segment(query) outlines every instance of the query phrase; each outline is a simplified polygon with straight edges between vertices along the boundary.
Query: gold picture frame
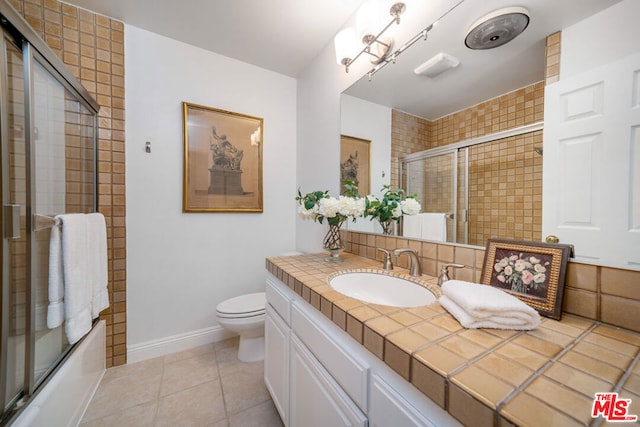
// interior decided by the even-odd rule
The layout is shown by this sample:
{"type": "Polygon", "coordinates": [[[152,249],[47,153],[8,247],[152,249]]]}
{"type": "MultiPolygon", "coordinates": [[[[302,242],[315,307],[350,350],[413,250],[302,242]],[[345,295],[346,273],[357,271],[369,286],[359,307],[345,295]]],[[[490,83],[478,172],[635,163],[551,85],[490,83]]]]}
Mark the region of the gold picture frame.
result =
{"type": "Polygon", "coordinates": [[[486,248],[481,283],[499,288],[513,295],[538,311],[541,315],[559,320],[561,314],[567,264],[572,249],[571,245],[556,244],[499,239],[488,239],[486,248]]]}
{"type": "Polygon", "coordinates": [[[370,190],[371,182],[370,166],[371,156],[371,141],[360,138],[345,135],[341,135],[340,164],[340,188],[342,193],[344,181],[351,181],[355,182],[361,195],[367,195],[371,194],[370,190]]]}
{"type": "Polygon", "coordinates": [[[194,213],[233,212],[263,212],[262,146],[263,142],[263,119],[195,104],[183,102],[184,156],[183,179],[183,212],[194,213]]]}

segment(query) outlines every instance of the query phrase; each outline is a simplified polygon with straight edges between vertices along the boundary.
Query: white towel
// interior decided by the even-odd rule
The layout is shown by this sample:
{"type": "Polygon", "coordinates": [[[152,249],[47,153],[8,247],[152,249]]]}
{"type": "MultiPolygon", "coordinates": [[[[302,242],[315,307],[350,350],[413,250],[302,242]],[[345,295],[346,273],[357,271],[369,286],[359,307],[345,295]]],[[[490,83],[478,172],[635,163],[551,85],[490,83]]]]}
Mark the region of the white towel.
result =
{"type": "Polygon", "coordinates": [[[62,323],[64,319],[64,282],[62,262],[62,250],[61,229],[60,222],[56,220],[56,224],[51,229],[49,255],[49,270],[48,293],[49,302],[47,314],[47,328],[52,329],[59,327],[62,323]]]}
{"type": "Polygon", "coordinates": [[[99,313],[109,305],[107,289],[108,276],[106,230],[104,217],[100,213],[94,214],[66,214],[55,217],[62,224],[52,227],[50,246],[49,277],[49,304],[47,320],[48,327],[53,328],[60,326],[65,320],[65,330],[69,343],[73,344],[90,331],[92,319],[98,317],[99,313]]]}
{"type": "Polygon", "coordinates": [[[108,282],[108,265],[107,246],[106,225],[104,217],[101,213],[92,213],[87,215],[89,239],[89,253],[90,259],[88,264],[89,270],[89,279],[92,291],[92,299],[91,303],[92,313],[92,318],[97,318],[102,310],[106,309],[109,305],[108,292],[107,288],[108,282]]]}
{"type": "Polygon", "coordinates": [[[88,223],[86,214],[65,214],[57,217],[62,223],[62,257],[64,284],[65,330],[69,343],[73,344],[91,330],[91,304],[93,292],[89,285],[89,246],[88,223]]]}
{"type": "Polygon", "coordinates": [[[515,297],[495,287],[451,279],[442,285],[443,295],[439,300],[440,304],[448,311],[466,328],[485,328],[527,330],[533,329],[539,325],[540,317],[537,311],[515,297]]]}
{"type": "Polygon", "coordinates": [[[403,236],[409,238],[416,238],[421,239],[422,237],[420,213],[416,215],[407,215],[403,216],[403,236]]]}
{"type": "Polygon", "coordinates": [[[422,213],[418,215],[421,223],[421,238],[426,240],[439,241],[446,241],[447,235],[446,213],[422,213]]]}

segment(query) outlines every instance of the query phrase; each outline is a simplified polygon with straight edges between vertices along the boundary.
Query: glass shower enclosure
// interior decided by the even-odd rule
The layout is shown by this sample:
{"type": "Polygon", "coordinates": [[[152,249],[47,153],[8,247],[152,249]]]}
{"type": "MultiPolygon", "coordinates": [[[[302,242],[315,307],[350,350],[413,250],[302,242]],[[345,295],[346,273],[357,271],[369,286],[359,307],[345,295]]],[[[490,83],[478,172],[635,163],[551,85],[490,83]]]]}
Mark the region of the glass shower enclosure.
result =
{"type": "Polygon", "coordinates": [[[66,213],[87,213],[96,211],[97,104],[17,13],[3,3],[0,7],[2,30],[0,50],[0,149],[2,200],[1,220],[2,240],[2,274],[0,330],[0,400],[2,404],[0,424],[9,419],[39,390],[72,349],[66,338],[63,325],[50,328],[47,323],[49,260],[49,238],[55,215],[66,213]]]}

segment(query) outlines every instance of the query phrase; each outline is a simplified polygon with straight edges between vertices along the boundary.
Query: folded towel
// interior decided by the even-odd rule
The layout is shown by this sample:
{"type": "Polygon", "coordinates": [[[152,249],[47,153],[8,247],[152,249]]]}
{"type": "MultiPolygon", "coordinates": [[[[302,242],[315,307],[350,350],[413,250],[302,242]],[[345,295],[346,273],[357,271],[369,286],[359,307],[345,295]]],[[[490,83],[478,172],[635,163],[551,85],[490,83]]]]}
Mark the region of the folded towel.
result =
{"type": "Polygon", "coordinates": [[[449,280],[442,285],[443,295],[438,302],[448,311],[466,328],[485,328],[530,330],[538,326],[541,320],[538,312],[517,298],[497,288],[491,286],[455,280],[449,280]]]}
{"type": "Polygon", "coordinates": [[[91,312],[92,290],[88,285],[88,280],[89,247],[88,222],[85,214],[67,214],[56,216],[62,223],[62,258],[64,285],[65,330],[69,343],[73,344],[91,330],[91,312]]]}
{"type": "Polygon", "coordinates": [[[47,314],[47,328],[54,329],[60,326],[64,320],[64,282],[62,262],[62,245],[60,225],[59,220],[51,229],[49,255],[49,270],[48,293],[49,304],[47,314]]]}
{"type": "Polygon", "coordinates": [[[108,289],[107,291],[108,279],[108,267],[107,246],[106,225],[104,216],[100,213],[87,214],[89,243],[89,260],[88,264],[89,274],[88,278],[92,294],[91,306],[92,318],[97,318],[100,312],[109,306],[108,289]]]}

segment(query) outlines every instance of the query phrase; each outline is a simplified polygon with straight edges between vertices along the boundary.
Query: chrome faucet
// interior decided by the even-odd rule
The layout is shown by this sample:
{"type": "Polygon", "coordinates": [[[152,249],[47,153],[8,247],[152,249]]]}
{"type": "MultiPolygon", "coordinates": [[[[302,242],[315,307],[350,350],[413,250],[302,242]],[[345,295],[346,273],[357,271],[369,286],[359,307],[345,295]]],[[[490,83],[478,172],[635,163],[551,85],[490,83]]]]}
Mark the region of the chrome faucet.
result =
{"type": "Polygon", "coordinates": [[[397,257],[402,254],[407,253],[410,259],[410,276],[421,276],[422,274],[420,262],[417,252],[411,249],[407,248],[400,248],[393,251],[394,255],[397,257]]]}
{"type": "Polygon", "coordinates": [[[444,264],[441,269],[440,275],[438,279],[438,286],[442,286],[443,283],[449,280],[449,273],[448,268],[450,267],[457,268],[461,268],[465,267],[465,265],[459,264],[444,264]]]}
{"type": "Polygon", "coordinates": [[[385,255],[385,259],[383,263],[383,269],[386,270],[393,270],[393,264],[391,260],[390,252],[388,250],[381,248],[375,248],[379,251],[383,252],[385,255]]]}

